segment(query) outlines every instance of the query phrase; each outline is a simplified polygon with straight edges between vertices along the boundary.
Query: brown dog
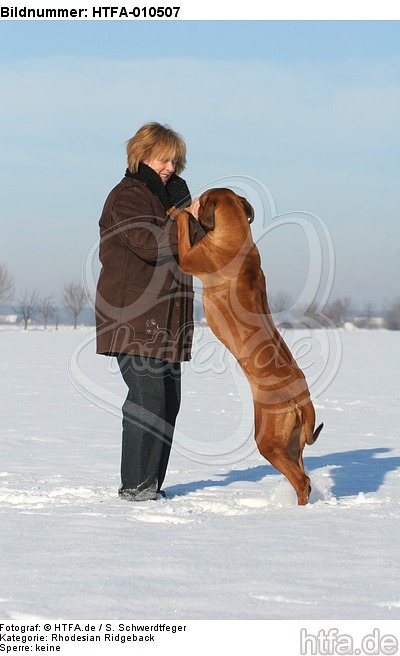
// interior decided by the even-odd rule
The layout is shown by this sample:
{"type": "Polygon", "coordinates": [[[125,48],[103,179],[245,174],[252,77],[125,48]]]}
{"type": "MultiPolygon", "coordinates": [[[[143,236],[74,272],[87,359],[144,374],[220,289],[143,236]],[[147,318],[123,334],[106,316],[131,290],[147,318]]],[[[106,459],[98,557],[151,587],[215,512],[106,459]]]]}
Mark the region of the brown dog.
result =
{"type": "Polygon", "coordinates": [[[192,247],[189,238],[189,213],[184,210],[173,214],[178,224],[179,263],[182,270],[200,278],[203,284],[203,303],[207,322],[216,336],[237,359],[251,386],[254,402],[255,424],[255,439],[260,453],[290,481],[296,491],[299,505],[307,505],[310,489],[310,479],[305,473],[302,455],[305,444],[313,444],[321,431],[323,423],[314,431],[315,415],[306,380],[273,322],[267,302],[265,278],[261,268],[259,252],[252,239],[249,225],[254,217],[253,209],[247,201],[227,188],[207,190],[201,197],[198,219],[207,233],[203,239],[192,247]]]}

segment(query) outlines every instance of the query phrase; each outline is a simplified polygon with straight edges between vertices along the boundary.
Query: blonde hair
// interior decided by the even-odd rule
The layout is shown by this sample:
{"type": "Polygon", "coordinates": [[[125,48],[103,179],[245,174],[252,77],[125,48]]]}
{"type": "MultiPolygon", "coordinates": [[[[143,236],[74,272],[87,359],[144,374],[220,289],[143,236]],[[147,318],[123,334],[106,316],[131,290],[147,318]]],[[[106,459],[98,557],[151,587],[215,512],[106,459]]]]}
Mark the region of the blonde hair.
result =
{"type": "Polygon", "coordinates": [[[142,126],[132,138],[127,143],[127,157],[129,170],[133,173],[138,170],[139,163],[155,159],[176,161],[175,172],[178,176],[184,169],[186,164],[186,145],[182,136],[175,132],[167,125],[162,125],[156,122],[151,122],[142,126]]]}

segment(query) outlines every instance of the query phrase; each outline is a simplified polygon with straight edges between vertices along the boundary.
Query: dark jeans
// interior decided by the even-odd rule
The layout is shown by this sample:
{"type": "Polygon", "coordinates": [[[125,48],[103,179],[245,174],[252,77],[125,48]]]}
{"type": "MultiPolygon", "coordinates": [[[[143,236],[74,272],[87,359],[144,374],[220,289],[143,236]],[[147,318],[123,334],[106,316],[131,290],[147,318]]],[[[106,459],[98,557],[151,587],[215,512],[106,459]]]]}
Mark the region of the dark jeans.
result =
{"type": "Polygon", "coordinates": [[[120,495],[133,500],[155,499],[157,491],[161,489],[165,476],[169,459],[176,419],[179,410],[181,397],[181,363],[170,363],[159,360],[128,354],[117,355],[118,364],[124,380],[128,387],[128,395],[123,406],[122,437],[121,482],[120,495]]]}

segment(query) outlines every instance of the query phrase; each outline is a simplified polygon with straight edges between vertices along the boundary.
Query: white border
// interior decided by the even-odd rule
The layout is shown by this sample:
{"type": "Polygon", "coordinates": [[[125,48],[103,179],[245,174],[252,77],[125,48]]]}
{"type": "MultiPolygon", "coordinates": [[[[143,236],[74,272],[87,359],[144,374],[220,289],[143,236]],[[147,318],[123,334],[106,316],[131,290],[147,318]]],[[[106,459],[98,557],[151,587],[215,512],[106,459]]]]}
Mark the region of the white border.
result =
{"type": "MultiPolygon", "coordinates": [[[[61,8],[81,10],[81,18],[69,17],[68,20],[101,21],[106,20],[117,21],[121,20],[130,21],[146,20],[151,21],[164,21],[231,20],[237,21],[258,20],[398,20],[400,16],[400,4],[389,0],[377,2],[368,1],[361,3],[357,0],[340,0],[328,2],[319,0],[285,0],[281,2],[262,3],[258,0],[248,0],[241,2],[234,0],[213,1],[175,0],[171,2],[146,0],[141,2],[133,0],[107,2],[103,0],[89,3],[84,0],[46,0],[6,1],[2,0],[1,6],[10,9],[9,15],[3,12],[2,21],[13,20],[32,20],[32,18],[24,18],[23,14],[19,15],[20,10],[29,9],[54,9],[61,8]],[[139,17],[127,16],[125,11],[130,12],[134,7],[150,9],[151,8],[180,7],[175,18],[175,11],[170,18],[149,17],[149,12],[142,12],[139,17]],[[103,8],[103,12],[98,12],[99,8],[103,8]]],[[[64,20],[50,17],[39,20],[64,20]]]]}

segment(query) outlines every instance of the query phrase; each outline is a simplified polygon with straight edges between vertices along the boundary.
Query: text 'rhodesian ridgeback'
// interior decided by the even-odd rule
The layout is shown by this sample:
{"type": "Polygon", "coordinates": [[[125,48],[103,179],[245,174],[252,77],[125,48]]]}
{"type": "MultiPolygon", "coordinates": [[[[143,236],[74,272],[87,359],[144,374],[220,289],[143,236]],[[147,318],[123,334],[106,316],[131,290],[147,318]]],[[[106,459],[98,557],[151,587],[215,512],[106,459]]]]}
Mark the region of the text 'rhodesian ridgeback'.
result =
{"type": "Polygon", "coordinates": [[[203,303],[207,322],[216,336],[236,358],[250,383],[254,400],[255,438],[260,453],[278,470],[285,475],[296,491],[299,505],[307,504],[310,491],[310,479],[305,473],[302,454],[305,444],[313,444],[321,431],[323,423],[315,430],[315,413],[304,374],[298,366],[272,320],[267,300],[265,278],[261,268],[259,252],[253,241],[249,225],[254,217],[253,209],[246,199],[239,196],[229,189],[211,189],[201,195],[198,219],[207,233],[203,239],[192,247],[189,238],[189,213],[184,210],[173,215],[178,224],[179,265],[184,272],[199,277],[203,284],[203,303]]]}

